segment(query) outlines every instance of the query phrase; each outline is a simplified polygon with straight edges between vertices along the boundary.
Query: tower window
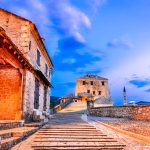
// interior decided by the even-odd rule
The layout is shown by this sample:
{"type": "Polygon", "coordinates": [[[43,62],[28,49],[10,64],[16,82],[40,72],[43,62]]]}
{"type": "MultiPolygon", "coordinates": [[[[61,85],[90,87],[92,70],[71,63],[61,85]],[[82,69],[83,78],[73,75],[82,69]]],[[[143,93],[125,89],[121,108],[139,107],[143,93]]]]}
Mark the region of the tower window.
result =
{"type": "Polygon", "coordinates": [[[48,76],[48,66],[49,65],[45,64],[45,75],[48,76]]]}
{"type": "Polygon", "coordinates": [[[93,85],[93,81],[89,82],[92,84],[90,85],[93,85]]]}
{"type": "Polygon", "coordinates": [[[83,85],[87,84],[85,83],[87,82],[83,81],[83,85]]]}
{"type": "Polygon", "coordinates": [[[31,40],[29,43],[29,52],[31,49],[31,40]]]}
{"type": "Polygon", "coordinates": [[[95,95],[95,91],[93,91],[93,95],[95,95]]]}
{"type": "Polygon", "coordinates": [[[87,93],[90,93],[90,90],[87,90],[87,93]]]}
{"type": "Polygon", "coordinates": [[[37,65],[40,66],[40,52],[41,51],[37,50],[37,65]]]}
{"type": "Polygon", "coordinates": [[[103,80],[102,83],[103,87],[105,84],[105,82],[103,80]]]}
{"type": "Polygon", "coordinates": [[[100,92],[99,90],[98,95],[101,95],[101,91],[100,92]]]}

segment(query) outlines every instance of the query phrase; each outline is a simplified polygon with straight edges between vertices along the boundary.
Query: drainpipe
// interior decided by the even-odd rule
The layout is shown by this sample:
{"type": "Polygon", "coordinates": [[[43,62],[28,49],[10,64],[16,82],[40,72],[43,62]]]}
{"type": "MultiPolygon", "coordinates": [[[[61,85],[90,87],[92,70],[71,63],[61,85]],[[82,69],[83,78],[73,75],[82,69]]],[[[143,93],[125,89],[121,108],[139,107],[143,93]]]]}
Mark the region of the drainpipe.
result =
{"type": "Polygon", "coordinates": [[[24,104],[25,92],[25,88],[26,84],[25,86],[26,76],[26,70],[24,69],[22,69],[22,82],[21,86],[22,84],[21,88],[22,86],[21,97],[21,108],[22,114],[21,119],[24,120],[24,104]]]}

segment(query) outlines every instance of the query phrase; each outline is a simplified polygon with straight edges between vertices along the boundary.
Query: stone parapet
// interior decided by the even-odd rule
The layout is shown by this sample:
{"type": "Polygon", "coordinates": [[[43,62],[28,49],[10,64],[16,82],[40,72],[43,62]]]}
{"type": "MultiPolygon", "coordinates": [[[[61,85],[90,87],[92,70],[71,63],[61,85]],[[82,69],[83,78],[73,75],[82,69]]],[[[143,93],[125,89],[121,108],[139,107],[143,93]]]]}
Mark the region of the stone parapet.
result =
{"type": "Polygon", "coordinates": [[[122,118],[126,118],[136,120],[141,120],[150,121],[150,105],[131,105],[129,106],[116,106],[102,107],[98,107],[90,109],[89,112],[90,115],[105,117],[111,117],[122,118]]]}

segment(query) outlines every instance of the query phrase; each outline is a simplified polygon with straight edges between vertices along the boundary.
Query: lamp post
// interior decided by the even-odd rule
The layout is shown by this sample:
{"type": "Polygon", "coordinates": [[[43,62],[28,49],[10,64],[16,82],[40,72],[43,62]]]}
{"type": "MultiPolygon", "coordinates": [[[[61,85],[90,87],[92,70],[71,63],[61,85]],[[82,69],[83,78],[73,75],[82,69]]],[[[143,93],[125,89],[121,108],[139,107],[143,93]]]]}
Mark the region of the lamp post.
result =
{"type": "Polygon", "coordinates": [[[127,105],[126,96],[126,90],[125,85],[123,89],[124,102],[124,106],[127,105]]]}

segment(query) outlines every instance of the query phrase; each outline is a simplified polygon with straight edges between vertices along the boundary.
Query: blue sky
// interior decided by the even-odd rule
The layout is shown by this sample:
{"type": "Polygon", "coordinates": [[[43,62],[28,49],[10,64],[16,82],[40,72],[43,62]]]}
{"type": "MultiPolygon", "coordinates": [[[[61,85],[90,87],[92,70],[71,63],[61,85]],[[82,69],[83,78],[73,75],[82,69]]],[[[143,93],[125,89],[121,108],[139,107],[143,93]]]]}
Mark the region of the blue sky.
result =
{"type": "Polygon", "coordinates": [[[5,9],[6,9],[33,21],[37,26],[40,32],[41,36],[45,37],[47,49],[54,63],[54,71],[52,79],[52,84],[54,85],[54,89],[52,89],[52,95],[57,96],[62,96],[68,93],[74,93],[75,89],[75,82],[76,78],[88,73],[100,75],[109,79],[109,85],[111,94],[116,104],[122,104],[123,99],[122,95],[123,87],[126,86],[127,92],[127,101],[133,100],[138,101],[143,100],[150,101],[150,8],[150,0],[43,0],[26,0],[22,1],[16,0],[0,0],[0,6],[5,9]]]}

